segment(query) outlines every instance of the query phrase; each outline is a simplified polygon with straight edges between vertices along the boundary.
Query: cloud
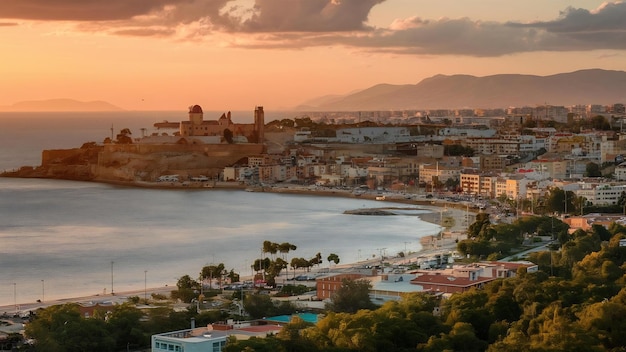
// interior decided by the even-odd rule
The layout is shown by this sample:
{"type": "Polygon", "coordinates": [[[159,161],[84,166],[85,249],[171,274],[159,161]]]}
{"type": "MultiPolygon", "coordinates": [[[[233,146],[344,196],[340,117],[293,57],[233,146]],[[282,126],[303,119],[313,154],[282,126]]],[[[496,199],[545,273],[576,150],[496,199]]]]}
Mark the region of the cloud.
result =
{"type": "Polygon", "coordinates": [[[257,0],[251,18],[245,21],[242,26],[243,30],[250,32],[326,32],[366,30],[365,23],[373,6],[386,0],[257,0]]]}
{"type": "Polygon", "coordinates": [[[19,23],[10,22],[0,22],[0,27],[2,27],[17,26],[18,24],[19,23]]]}
{"type": "Polygon", "coordinates": [[[308,35],[291,38],[278,34],[252,44],[247,47],[292,48],[316,46],[340,45],[357,48],[367,51],[412,55],[459,55],[479,57],[494,57],[525,52],[548,51],[576,51],[605,49],[614,50],[626,50],[626,3],[620,2],[604,4],[593,11],[569,8],[562,12],[558,18],[552,21],[526,23],[512,22],[476,21],[468,18],[428,20],[416,16],[393,21],[388,28],[380,28],[367,32],[343,34],[339,33],[329,33],[314,36],[308,35]]]}
{"type": "Polygon", "coordinates": [[[277,32],[281,31],[314,32],[364,30],[368,15],[372,7],[387,0],[255,0],[252,7],[248,7],[251,1],[239,0],[58,0],[3,0],[0,10],[0,18],[7,18],[50,21],[108,21],[108,26],[135,25],[151,26],[156,25],[168,25],[173,27],[197,22],[213,29],[231,32],[277,32]]]}
{"type": "Polygon", "coordinates": [[[209,41],[213,35],[232,35],[229,46],[247,48],[278,48],[289,49],[319,46],[345,46],[365,51],[412,55],[459,55],[481,57],[494,57],[525,52],[543,51],[626,50],[626,3],[619,1],[605,3],[593,10],[569,7],[563,10],[554,20],[528,23],[514,22],[478,21],[467,18],[442,18],[434,20],[414,16],[395,20],[385,28],[368,26],[368,16],[375,6],[388,0],[107,0],[2,0],[0,18],[35,20],[49,20],[76,21],[76,29],[84,31],[95,31],[124,36],[150,36],[184,40],[209,41]]]}
{"type": "Polygon", "coordinates": [[[97,21],[127,19],[169,6],[176,6],[191,0],[109,0],[105,1],[99,0],[3,0],[0,9],[0,18],[7,18],[37,20],[89,21],[97,21]]]}

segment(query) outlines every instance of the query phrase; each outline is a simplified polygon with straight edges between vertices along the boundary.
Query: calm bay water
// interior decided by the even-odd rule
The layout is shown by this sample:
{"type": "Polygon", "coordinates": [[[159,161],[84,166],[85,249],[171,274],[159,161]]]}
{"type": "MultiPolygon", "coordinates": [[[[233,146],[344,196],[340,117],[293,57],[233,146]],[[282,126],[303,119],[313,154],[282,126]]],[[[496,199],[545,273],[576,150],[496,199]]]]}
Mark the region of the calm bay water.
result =
{"type": "MultiPolygon", "coordinates": [[[[384,217],[345,215],[344,210],[380,206],[379,202],[351,199],[220,190],[164,190],[123,187],[93,183],[51,180],[0,178],[0,305],[33,302],[41,298],[44,290],[46,299],[110,292],[112,268],[114,291],[143,290],[145,277],[149,287],[174,284],[179,277],[186,274],[196,277],[203,265],[220,262],[244,275],[250,274],[250,263],[259,257],[263,240],[294,243],[298,248],[287,256],[310,258],[320,251],[324,259],[331,253],[336,253],[344,263],[379,255],[381,247],[390,255],[406,249],[419,250],[419,237],[436,233],[439,226],[420,221],[414,214],[384,217]]],[[[54,118],[45,113],[33,119],[50,119],[48,128],[24,129],[25,119],[20,122],[10,121],[10,117],[0,114],[0,124],[12,126],[14,131],[0,130],[0,169],[39,164],[41,148],[72,148],[90,140],[102,140],[110,127],[101,122],[66,124],[61,116],[54,124],[54,118]],[[96,133],[105,135],[96,139],[96,133]]],[[[145,119],[147,125],[156,120],[151,117],[145,119]]]]}

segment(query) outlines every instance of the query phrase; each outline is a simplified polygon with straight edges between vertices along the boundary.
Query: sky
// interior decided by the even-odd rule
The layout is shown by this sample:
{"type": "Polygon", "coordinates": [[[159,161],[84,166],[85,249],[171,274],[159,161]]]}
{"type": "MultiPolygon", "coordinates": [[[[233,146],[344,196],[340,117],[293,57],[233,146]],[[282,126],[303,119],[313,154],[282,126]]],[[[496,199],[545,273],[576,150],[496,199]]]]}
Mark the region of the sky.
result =
{"type": "Polygon", "coordinates": [[[381,83],[396,84],[414,84],[438,74],[466,74],[478,76],[515,73],[541,76],[592,68],[626,71],[626,2],[579,0],[268,0],[0,0],[0,107],[21,101],[68,98],[84,101],[102,100],[129,110],[186,110],[189,105],[198,104],[205,110],[254,110],[254,106],[264,106],[265,111],[289,109],[308,100],[326,95],[345,94],[381,83]]]}

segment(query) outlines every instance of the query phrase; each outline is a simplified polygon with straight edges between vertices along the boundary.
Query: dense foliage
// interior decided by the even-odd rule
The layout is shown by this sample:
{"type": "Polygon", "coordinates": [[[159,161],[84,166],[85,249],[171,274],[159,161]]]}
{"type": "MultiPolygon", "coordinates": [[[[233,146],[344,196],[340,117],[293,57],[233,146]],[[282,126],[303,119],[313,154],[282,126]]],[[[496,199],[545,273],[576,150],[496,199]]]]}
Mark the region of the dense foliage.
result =
{"type": "Polygon", "coordinates": [[[554,227],[563,242],[561,247],[532,254],[530,259],[539,263],[539,271],[532,273],[519,271],[517,277],[495,280],[481,290],[473,289],[442,300],[425,293],[416,293],[404,296],[399,302],[389,302],[377,309],[362,309],[352,313],[329,313],[315,325],[309,325],[297,320],[276,336],[245,341],[231,340],[226,351],[501,351],[626,351],[626,345],[626,268],[626,247],[619,247],[619,240],[626,237],[626,228],[616,224],[607,230],[597,225],[590,232],[578,231],[571,235],[562,235],[564,224],[549,218],[529,218],[519,224],[494,229],[491,233],[485,230],[486,221],[472,229],[478,238],[499,238],[512,229],[546,233],[550,233],[554,227]],[[438,315],[436,307],[441,309],[438,315]]]}
{"type": "MultiPolygon", "coordinates": [[[[513,224],[492,226],[487,218],[479,217],[471,227],[472,241],[486,242],[491,249],[499,248],[497,243],[516,243],[527,234],[553,235],[558,244],[530,254],[528,259],[538,264],[539,271],[533,272],[519,271],[515,277],[496,279],[480,290],[474,289],[445,298],[424,293],[406,294],[401,300],[388,302],[381,307],[373,307],[366,297],[369,286],[366,282],[346,280],[317,324],[311,324],[296,318],[277,335],[240,341],[231,337],[225,351],[449,351],[626,351],[626,246],[620,246],[620,240],[626,238],[626,227],[614,224],[608,229],[595,225],[588,231],[577,231],[568,235],[566,225],[555,219],[544,217],[528,217],[513,224]]],[[[82,318],[76,305],[67,304],[39,311],[35,320],[26,326],[26,334],[37,341],[36,349],[43,351],[113,351],[149,345],[150,334],[187,328],[192,317],[201,325],[228,318],[218,310],[199,313],[192,309],[184,312],[175,312],[169,308],[156,308],[142,312],[128,304],[115,307],[110,315],[82,318]]],[[[293,313],[294,306],[273,303],[269,296],[261,294],[245,294],[244,307],[251,317],[293,313]]],[[[179,291],[193,291],[198,283],[185,275],[178,282],[179,291]]]]}

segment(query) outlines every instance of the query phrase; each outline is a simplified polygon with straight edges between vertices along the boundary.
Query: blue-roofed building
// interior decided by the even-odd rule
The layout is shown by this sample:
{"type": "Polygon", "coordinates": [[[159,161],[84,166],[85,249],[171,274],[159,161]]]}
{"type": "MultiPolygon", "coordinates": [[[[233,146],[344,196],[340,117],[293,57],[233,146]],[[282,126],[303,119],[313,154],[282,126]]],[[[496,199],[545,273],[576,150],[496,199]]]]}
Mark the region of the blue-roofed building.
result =
{"type": "Polygon", "coordinates": [[[376,277],[369,278],[372,287],[370,291],[370,299],[376,304],[381,305],[388,301],[395,300],[400,300],[404,294],[423,291],[423,286],[412,284],[410,280],[415,279],[416,275],[414,274],[384,274],[376,277]]]}
{"type": "Polygon", "coordinates": [[[300,317],[303,321],[315,324],[318,322],[318,314],[312,313],[297,313],[299,314],[288,315],[284,315],[266,318],[262,319],[264,321],[271,322],[269,323],[284,324],[290,323],[293,317],[300,317]]]}
{"type": "Polygon", "coordinates": [[[275,334],[279,332],[284,324],[271,323],[254,321],[252,322],[235,322],[230,320],[225,323],[213,324],[203,327],[196,328],[193,319],[191,329],[189,329],[152,335],[151,348],[151,352],[221,352],[226,344],[228,336],[233,336],[240,340],[245,340],[252,337],[263,338],[270,334],[275,334]]]}
{"type": "Polygon", "coordinates": [[[189,329],[159,334],[152,336],[151,347],[151,352],[204,352],[208,351],[215,352],[221,352],[225,345],[228,334],[224,331],[216,331],[209,327],[189,329]]]}

